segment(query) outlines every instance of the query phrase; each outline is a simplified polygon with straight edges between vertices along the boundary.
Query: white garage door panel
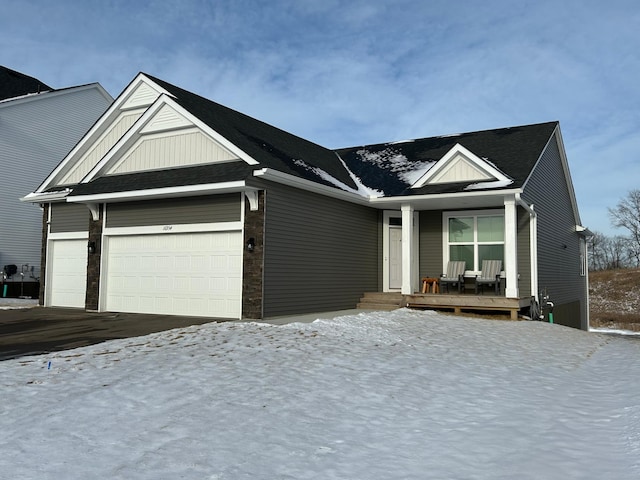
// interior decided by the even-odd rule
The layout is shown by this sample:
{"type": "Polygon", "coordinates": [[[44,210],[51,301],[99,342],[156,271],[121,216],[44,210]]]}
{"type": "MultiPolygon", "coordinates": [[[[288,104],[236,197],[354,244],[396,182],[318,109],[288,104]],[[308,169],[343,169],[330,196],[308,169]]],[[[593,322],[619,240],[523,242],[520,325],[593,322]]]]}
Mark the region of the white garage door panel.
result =
{"type": "Polygon", "coordinates": [[[47,304],[51,306],[81,308],[85,307],[87,260],[87,239],[80,240],[54,240],[50,242],[49,254],[52,258],[48,275],[49,279],[49,284],[47,304]]]}
{"type": "Polygon", "coordinates": [[[211,232],[206,233],[123,236],[114,236],[108,238],[108,251],[106,309],[112,311],[241,318],[241,273],[242,251],[241,232],[211,232]]]}

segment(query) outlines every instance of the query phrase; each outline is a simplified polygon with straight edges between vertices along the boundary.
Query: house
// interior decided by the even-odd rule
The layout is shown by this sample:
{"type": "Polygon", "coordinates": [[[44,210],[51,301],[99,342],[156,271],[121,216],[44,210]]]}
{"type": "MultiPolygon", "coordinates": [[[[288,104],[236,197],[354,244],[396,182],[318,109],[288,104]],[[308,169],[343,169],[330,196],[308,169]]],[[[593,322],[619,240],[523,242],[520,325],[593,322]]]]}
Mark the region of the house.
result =
{"type": "Polygon", "coordinates": [[[496,295],[420,295],[420,278],[443,273],[450,259],[464,259],[470,286],[485,257],[502,259],[500,297],[525,313],[543,291],[554,304],[554,322],[587,329],[587,293],[585,241],[558,122],[554,122],[336,150],[330,150],[141,72],[135,77],[92,128],[34,192],[23,199],[43,206],[46,224],[43,239],[46,273],[41,295],[43,305],[85,308],[89,310],[174,314],[256,319],[291,314],[355,307],[364,292],[396,292],[408,303],[459,296],[468,301],[496,300],[496,295]]]}
{"type": "MultiPolygon", "coordinates": [[[[2,168],[2,185],[0,189],[0,270],[12,275],[4,283],[0,296],[38,295],[37,281],[40,276],[40,268],[42,237],[42,211],[36,206],[20,202],[19,198],[36,188],[42,180],[69,151],[107,108],[113,100],[98,83],[61,89],[53,89],[36,79],[4,67],[0,66],[0,164],[2,168]]],[[[0,283],[5,279],[0,274],[0,283]]]]}

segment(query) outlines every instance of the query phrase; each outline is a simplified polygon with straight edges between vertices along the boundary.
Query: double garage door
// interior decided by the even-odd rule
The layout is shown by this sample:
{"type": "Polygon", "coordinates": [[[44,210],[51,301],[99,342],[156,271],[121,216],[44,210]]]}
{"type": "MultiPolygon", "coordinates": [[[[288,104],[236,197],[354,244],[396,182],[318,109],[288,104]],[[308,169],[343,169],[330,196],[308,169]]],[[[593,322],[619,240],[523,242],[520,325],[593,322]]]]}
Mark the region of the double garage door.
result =
{"type": "Polygon", "coordinates": [[[105,238],[107,261],[105,265],[103,292],[104,306],[107,311],[241,318],[242,270],[242,236],[240,231],[230,232],[219,232],[112,236],[105,238]]]}
{"type": "MultiPolygon", "coordinates": [[[[103,309],[107,311],[233,318],[241,318],[242,272],[242,235],[240,231],[227,232],[181,233],[111,236],[105,237],[103,247],[103,266],[101,292],[103,309]]],[[[87,239],[81,240],[56,240],[51,243],[52,260],[48,305],[83,308],[85,304],[87,253],[87,239]]]]}

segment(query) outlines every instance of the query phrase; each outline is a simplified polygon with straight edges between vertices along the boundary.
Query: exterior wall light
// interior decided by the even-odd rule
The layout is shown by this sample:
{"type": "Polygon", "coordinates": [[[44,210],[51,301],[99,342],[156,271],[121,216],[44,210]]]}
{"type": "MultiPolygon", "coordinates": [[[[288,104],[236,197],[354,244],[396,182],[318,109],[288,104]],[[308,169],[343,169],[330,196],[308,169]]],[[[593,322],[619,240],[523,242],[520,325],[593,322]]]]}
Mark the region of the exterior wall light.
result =
{"type": "Polygon", "coordinates": [[[96,242],[92,241],[89,241],[88,244],[88,254],[95,254],[96,252],[96,242]]]}
{"type": "Polygon", "coordinates": [[[251,252],[254,251],[255,247],[255,239],[252,237],[248,239],[247,246],[247,250],[251,252]]]}

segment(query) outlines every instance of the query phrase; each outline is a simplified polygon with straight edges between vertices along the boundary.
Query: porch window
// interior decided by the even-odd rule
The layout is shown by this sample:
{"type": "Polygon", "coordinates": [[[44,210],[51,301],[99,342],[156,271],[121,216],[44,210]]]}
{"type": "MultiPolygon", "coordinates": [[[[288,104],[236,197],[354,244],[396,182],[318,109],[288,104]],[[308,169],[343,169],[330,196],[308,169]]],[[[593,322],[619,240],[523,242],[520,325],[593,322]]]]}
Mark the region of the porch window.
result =
{"type": "Polygon", "coordinates": [[[466,261],[466,270],[481,271],[482,260],[500,260],[504,263],[504,213],[493,211],[484,213],[463,212],[445,215],[445,228],[446,248],[449,261],[466,261]]]}

